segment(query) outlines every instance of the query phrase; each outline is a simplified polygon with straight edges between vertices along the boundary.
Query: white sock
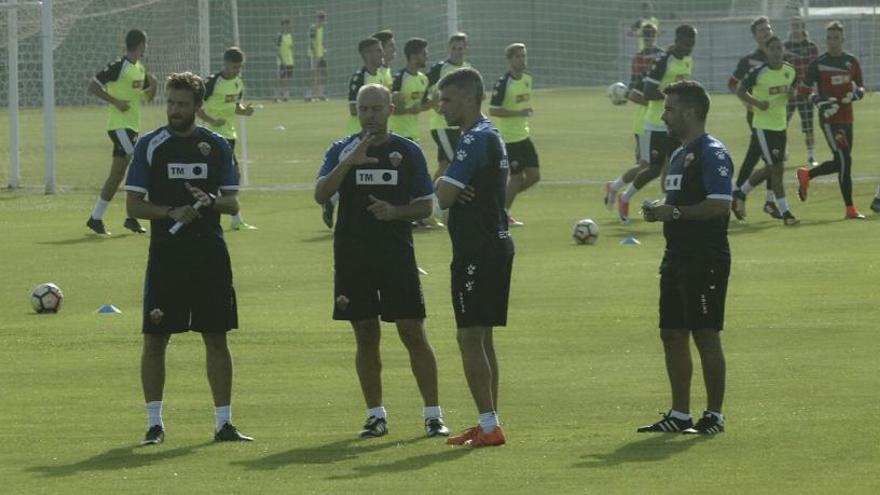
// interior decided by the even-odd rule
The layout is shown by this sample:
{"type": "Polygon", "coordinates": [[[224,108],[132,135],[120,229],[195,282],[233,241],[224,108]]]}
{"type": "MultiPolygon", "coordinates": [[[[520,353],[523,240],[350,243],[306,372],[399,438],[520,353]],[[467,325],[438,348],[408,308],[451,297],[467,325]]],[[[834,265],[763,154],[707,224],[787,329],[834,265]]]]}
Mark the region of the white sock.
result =
{"type": "Polygon", "coordinates": [[[339,200],[339,194],[337,191],[330,199],[331,203],[335,206],[338,204],[339,200]]]}
{"type": "Polygon", "coordinates": [[[767,189],[765,197],[767,202],[774,202],[775,200],[775,195],[773,191],[769,189],[767,189]]]}
{"type": "Polygon", "coordinates": [[[808,160],[811,162],[815,161],[815,155],[814,146],[808,146],[807,149],[808,160]]]}
{"type": "Polygon", "coordinates": [[[690,414],[671,409],[668,414],[668,416],[677,419],[686,421],[692,419],[690,414]]]}
{"type": "Polygon", "coordinates": [[[100,195],[91,214],[91,217],[97,220],[102,220],[106,210],[110,202],[102,199],[101,200],[100,195]]]}
{"type": "Polygon", "coordinates": [[[224,424],[229,423],[231,424],[231,405],[215,407],[215,412],[216,424],[215,431],[219,431],[224,424]]]}
{"type": "Polygon", "coordinates": [[[785,213],[789,211],[789,208],[788,203],[786,198],[778,198],[776,201],[778,207],[781,213],[785,213]]]}
{"type": "Polygon", "coordinates": [[[378,407],[368,409],[367,413],[368,417],[387,418],[387,413],[383,405],[378,407]]]}
{"type": "Polygon", "coordinates": [[[241,214],[239,210],[239,213],[236,214],[232,216],[232,223],[235,224],[239,224],[243,222],[243,219],[241,214]]]}
{"type": "Polygon", "coordinates": [[[706,410],[706,413],[710,414],[715,417],[720,424],[724,424],[724,419],[723,414],[717,412],[706,410]]]}
{"type": "Polygon", "coordinates": [[[633,196],[639,191],[635,187],[631,182],[624,192],[622,196],[622,201],[628,204],[633,196]]]}
{"type": "Polygon", "coordinates": [[[146,407],[148,416],[148,429],[156,425],[162,426],[164,429],[164,424],[162,420],[161,413],[163,401],[151,401],[146,403],[146,407]]]}
{"type": "Polygon", "coordinates": [[[744,194],[748,194],[754,187],[749,181],[747,181],[740,187],[740,191],[744,194]]]}
{"type": "Polygon", "coordinates": [[[875,194],[875,198],[880,199],[880,184],[878,184],[875,194]]]}
{"type": "Polygon", "coordinates": [[[423,414],[425,419],[434,418],[442,418],[443,416],[442,411],[440,406],[425,406],[423,414]]]}
{"type": "Polygon", "coordinates": [[[479,421],[480,429],[485,433],[490,433],[494,431],[497,426],[499,426],[499,422],[497,414],[495,411],[484,413],[479,414],[479,421]]]}
{"type": "Polygon", "coordinates": [[[610,187],[614,192],[618,192],[625,184],[624,180],[623,180],[622,176],[616,179],[611,183],[610,187]]]}

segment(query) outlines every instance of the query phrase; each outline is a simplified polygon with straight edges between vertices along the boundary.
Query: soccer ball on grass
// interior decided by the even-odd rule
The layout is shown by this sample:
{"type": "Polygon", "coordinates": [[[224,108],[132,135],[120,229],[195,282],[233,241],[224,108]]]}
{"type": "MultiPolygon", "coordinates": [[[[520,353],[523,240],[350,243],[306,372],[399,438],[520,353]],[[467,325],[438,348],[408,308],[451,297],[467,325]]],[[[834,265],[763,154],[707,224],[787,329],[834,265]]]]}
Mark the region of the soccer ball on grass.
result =
{"type": "Polygon", "coordinates": [[[572,236],[576,242],[576,243],[584,245],[590,245],[595,244],[598,239],[599,233],[599,226],[591,219],[582,219],[576,223],[573,229],[572,236]]]}
{"type": "Polygon", "coordinates": [[[34,310],[38,313],[57,313],[59,310],[63,301],[63,294],[59,287],[53,283],[45,283],[37,286],[32,290],[30,298],[31,304],[34,310]]]}

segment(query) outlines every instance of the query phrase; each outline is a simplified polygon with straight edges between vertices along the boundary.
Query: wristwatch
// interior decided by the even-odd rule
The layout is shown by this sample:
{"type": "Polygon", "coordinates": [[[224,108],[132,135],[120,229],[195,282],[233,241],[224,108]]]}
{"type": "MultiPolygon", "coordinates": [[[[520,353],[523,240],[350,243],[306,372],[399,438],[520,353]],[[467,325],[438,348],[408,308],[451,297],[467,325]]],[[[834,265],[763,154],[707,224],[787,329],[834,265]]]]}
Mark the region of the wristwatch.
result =
{"type": "Polygon", "coordinates": [[[676,221],[680,218],[681,214],[681,210],[676,206],[677,207],[673,207],[671,214],[672,220],[676,221]]]}

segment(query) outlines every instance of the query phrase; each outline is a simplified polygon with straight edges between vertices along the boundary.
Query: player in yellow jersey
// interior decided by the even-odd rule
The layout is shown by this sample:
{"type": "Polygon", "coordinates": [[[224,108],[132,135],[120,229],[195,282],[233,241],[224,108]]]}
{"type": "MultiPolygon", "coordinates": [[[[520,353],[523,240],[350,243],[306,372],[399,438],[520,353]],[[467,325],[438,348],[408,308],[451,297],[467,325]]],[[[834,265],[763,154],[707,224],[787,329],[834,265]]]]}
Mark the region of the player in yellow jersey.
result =
{"type": "MultiPolygon", "coordinates": [[[[143,31],[135,29],[128,32],[126,36],[126,54],[117,60],[110,63],[89,82],[88,91],[100,99],[109,103],[108,134],[113,144],[111,170],[103,186],[99,197],[86,225],[97,234],[110,235],[104,225],[103,219],[106,209],[124,178],[138,136],[142,101],[150,102],[153,98],[158,84],[155,76],[148,74],[140,61],[147,47],[147,36],[143,31]]],[[[137,233],[147,232],[135,218],[127,217],[123,227],[137,233]]]]}
{"type": "Polygon", "coordinates": [[[525,72],[527,65],[527,47],[521,43],[514,43],[506,47],[505,53],[511,69],[499,78],[494,88],[490,105],[489,114],[494,117],[498,128],[506,145],[510,169],[505,198],[505,208],[509,226],[523,226],[523,222],[514,219],[511,214],[511,207],[516,196],[540,181],[539,158],[530,137],[529,117],[533,114],[532,100],[531,96],[533,87],[531,75],[525,72]]]}
{"type": "Polygon", "coordinates": [[[404,46],[404,52],[407,62],[406,67],[397,73],[393,78],[392,91],[393,113],[389,120],[389,125],[392,132],[409,139],[418,142],[420,134],[419,123],[419,114],[429,108],[428,103],[424,102],[424,96],[427,90],[428,82],[427,76],[420,70],[426,67],[428,42],[421,38],[410,38],[404,46]]]}
{"type": "Polygon", "coordinates": [[[426,98],[430,100],[435,110],[431,112],[430,121],[431,135],[438,147],[438,167],[433,176],[434,180],[442,176],[451,161],[458,142],[460,131],[459,127],[448,125],[444,116],[437,112],[439,97],[439,91],[436,85],[442,77],[451,72],[472,65],[464,60],[468,45],[468,35],[460,32],[450,36],[448,44],[449,56],[446,60],[439,62],[432,66],[428,73],[428,77],[430,86],[426,98]]]}
{"type": "Polygon", "coordinates": [[[309,38],[308,55],[310,59],[311,80],[311,84],[306,90],[305,101],[309,102],[313,100],[313,95],[317,94],[319,99],[323,101],[327,100],[324,90],[323,82],[326,78],[327,66],[325,56],[327,51],[324,45],[324,30],[326,18],[326,14],[322,11],[318,11],[316,15],[316,22],[310,25],[309,32],[309,38]]]}
{"type": "Polygon", "coordinates": [[[383,51],[383,62],[378,70],[380,77],[381,84],[390,90],[392,87],[394,78],[391,67],[391,63],[395,57],[396,53],[396,45],[392,30],[383,30],[376,33],[372,36],[380,41],[383,51]]]}
{"type": "Polygon", "coordinates": [[[740,83],[737,92],[738,98],[753,109],[754,115],[752,123],[753,131],[761,149],[761,154],[766,166],[753,173],[740,189],[733,192],[733,210],[738,219],[745,218],[745,197],[751,190],[769,177],[783,221],[786,226],[797,225],[799,222],[790,211],[785,195],[783,176],[787,142],[786,132],[788,123],[786,112],[788,102],[794,95],[794,91],[797,85],[797,76],[794,67],[784,62],[784,50],[782,41],[775,35],[765,41],[768,62],[752,69],[740,83]]]}
{"type": "Polygon", "coordinates": [[[294,41],[290,19],[283,19],[281,22],[281,31],[278,35],[276,42],[277,49],[278,69],[278,86],[275,101],[288,101],[290,93],[290,83],[293,75],[294,63],[294,41]]]}
{"type": "MultiPolygon", "coordinates": [[[[206,91],[202,107],[197,110],[197,114],[207,127],[227,140],[233,153],[232,157],[240,180],[240,169],[234,154],[237,137],[236,121],[238,115],[249,116],[254,112],[253,105],[241,103],[244,92],[244,84],[240,76],[245,56],[239,47],[230,47],[223,54],[224,66],[222,71],[209,76],[206,81],[206,91]]],[[[240,210],[232,217],[231,226],[232,230],[256,230],[255,226],[244,223],[240,210]]]]}

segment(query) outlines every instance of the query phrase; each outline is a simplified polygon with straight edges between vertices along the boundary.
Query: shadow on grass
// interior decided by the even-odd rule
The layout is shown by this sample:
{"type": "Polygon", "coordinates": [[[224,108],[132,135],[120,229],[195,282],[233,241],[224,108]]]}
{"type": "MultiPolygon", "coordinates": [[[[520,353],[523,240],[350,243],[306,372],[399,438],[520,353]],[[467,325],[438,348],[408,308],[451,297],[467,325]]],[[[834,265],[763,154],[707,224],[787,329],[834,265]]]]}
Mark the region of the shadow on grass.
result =
{"type": "Polygon", "coordinates": [[[212,440],[199,444],[169,449],[165,449],[161,446],[128,446],[115,448],[71,464],[29,467],[24,471],[41,474],[46,477],[64,477],[90,471],[107,471],[143,467],[168,460],[187,456],[199,449],[215,444],[212,440]]]}
{"type": "MultiPolygon", "coordinates": [[[[238,461],[231,463],[253,470],[276,470],[292,465],[328,464],[358,459],[360,457],[388,449],[397,448],[429,440],[425,437],[421,436],[397,442],[380,439],[368,439],[350,438],[322,445],[298,448],[247,461],[238,461]]],[[[384,466],[355,467],[356,472],[363,470],[367,472],[335,477],[331,479],[348,479],[369,476],[378,472],[390,472],[420,469],[449,457],[450,452],[421,456],[394,462],[384,466]]]]}
{"type": "Polygon", "coordinates": [[[420,470],[440,462],[446,462],[462,458],[474,450],[464,447],[449,447],[445,445],[440,446],[443,450],[437,452],[410,457],[383,464],[373,465],[359,465],[352,468],[353,473],[329,476],[327,480],[348,480],[359,479],[382,474],[408,472],[420,470]]]}
{"type": "Polygon", "coordinates": [[[573,464],[575,468],[605,468],[627,463],[652,462],[661,461],[675,455],[680,454],[699,443],[708,440],[713,437],[706,435],[697,435],[693,436],[658,434],[649,434],[647,438],[631,442],[620,446],[614,451],[607,453],[586,454],[582,456],[583,461],[573,464]]]}
{"type": "Polygon", "coordinates": [[[329,240],[332,240],[334,235],[332,229],[325,232],[311,237],[300,239],[303,242],[325,242],[329,240]]]}
{"type": "Polygon", "coordinates": [[[109,236],[93,234],[85,234],[81,237],[38,242],[38,244],[47,245],[55,245],[60,246],[80,244],[88,243],[103,242],[119,239],[123,239],[128,237],[133,234],[117,234],[109,236]]]}

